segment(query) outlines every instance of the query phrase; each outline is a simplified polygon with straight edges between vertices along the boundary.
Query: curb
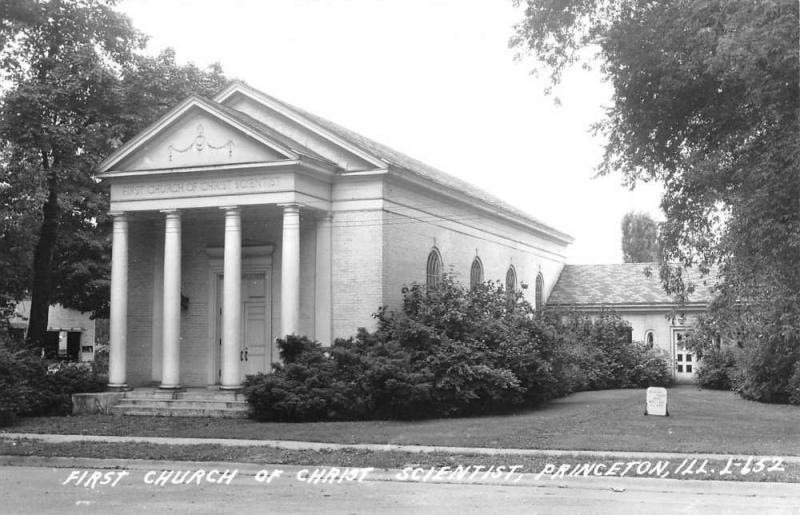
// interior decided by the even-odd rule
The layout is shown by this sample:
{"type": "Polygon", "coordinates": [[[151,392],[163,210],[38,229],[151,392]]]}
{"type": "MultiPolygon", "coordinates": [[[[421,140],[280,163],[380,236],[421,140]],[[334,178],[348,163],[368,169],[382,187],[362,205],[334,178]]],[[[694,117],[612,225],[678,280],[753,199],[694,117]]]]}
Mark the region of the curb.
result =
{"type": "Polygon", "coordinates": [[[185,438],[87,435],[16,433],[0,433],[0,439],[23,439],[36,440],[47,443],[92,442],[119,443],[146,443],[166,445],[217,445],[229,447],[269,447],[290,450],[364,450],[378,452],[465,454],[489,456],[503,456],[507,455],[524,456],[560,457],[625,458],[635,459],[646,458],[667,460],[690,459],[725,460],[730,459],[739,460],[780,457],[785,463],[800,464],[800,456],[774,456],[708,453],[676,453],[654,452],[569,450],[461,447],[385,444],[345,444],[284,440],[258,440],[207,438],[185,438]]]}

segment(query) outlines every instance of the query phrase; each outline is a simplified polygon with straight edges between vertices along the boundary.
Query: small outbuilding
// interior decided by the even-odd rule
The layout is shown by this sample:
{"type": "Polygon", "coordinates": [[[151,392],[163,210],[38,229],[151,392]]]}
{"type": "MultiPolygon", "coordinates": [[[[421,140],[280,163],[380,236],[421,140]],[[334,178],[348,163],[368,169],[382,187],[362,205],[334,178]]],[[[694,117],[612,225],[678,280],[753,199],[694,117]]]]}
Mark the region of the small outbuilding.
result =
{"type": "Polygon", "coordinates": [[[648,347],[662,349],[672,360],[674,380],[679,383],[691,383],[697,371],[698,361],[694,353],[687,349],[683,342],[698,315],[706,310],[713,297],[712,292],[713,276],[701,277],[697,272],[690,270],[685,278],[695,286],[687,302],[680,304],[670,295],[665,292],[659,279],[659,263],[623,263],[625,264],[565,265],[547,301],[548,306],[573,310],[590,314],[597,314],[604,310],[613,310],[632,326],[632,339],[644,342],[648,347]]]}

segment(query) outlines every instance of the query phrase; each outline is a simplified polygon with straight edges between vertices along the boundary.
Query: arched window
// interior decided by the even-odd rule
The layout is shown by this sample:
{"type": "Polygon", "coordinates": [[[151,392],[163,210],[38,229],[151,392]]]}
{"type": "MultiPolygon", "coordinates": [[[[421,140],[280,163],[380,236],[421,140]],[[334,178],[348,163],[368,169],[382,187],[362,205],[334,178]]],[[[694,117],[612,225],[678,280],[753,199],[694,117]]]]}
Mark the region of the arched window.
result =
{"type": "Polygon", "coordinates": [[[515,270],[512,264],[509,268],[506,275],[506,292],[513,292],[516,288],[517,279],[515,270]]]}
{"type": "Polygon", "coordinates": [[[540,272],[537,276],[536,280],[535,289],[535,308],[537,311],[543,309],[544,305],[544,281],[543,276],[540,272]]]}
{"type": "Polygon", "coordinates": [[[472,288],[482,283],[483,281],[483,268],[480,260],[477,256],[473,261],[471,266],[470,275],[470,287],[472,288]]]}
{"type": "Polygon", "coordinates": [[[654,348],[655,344],[655,338],[654,331],[652,330],[648,330],[645,334],[645,344],[647,348],[652,349],[654,348]]]}
{"type": "Polygon", "coordinates": [[[442,260],[439,251],[435,248],[428,254],[426,273],[426,284],[428,288],[435,288],[440,284],[442,272],[442,260]]]}

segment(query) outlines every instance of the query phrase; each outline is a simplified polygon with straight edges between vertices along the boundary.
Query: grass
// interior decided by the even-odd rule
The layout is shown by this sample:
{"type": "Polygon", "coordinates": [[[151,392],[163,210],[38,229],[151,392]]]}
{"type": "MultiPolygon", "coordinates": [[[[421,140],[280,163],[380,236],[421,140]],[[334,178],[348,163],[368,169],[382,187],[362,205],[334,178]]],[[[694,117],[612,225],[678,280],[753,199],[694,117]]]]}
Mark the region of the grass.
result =
{"type": "Polygon", "coordinates": [[[537,409],[510,415],[413,421],[326,422],[301,424],[281,423],[261,423],[249,420],[106,416],[48,417],[24,419],[16,425],[4,430],[10,432],[142,436],[299,440],[344,443],[412,444],[450,446],[619,451],[686,452],[788,456],[800,456],[800,407],[762,404],[743,400],[731,392],[699,390],[691,385],[669,389],[669,417],[644,416],[645,390],[613,390],[578,393],[549,403],[537,409]]]}

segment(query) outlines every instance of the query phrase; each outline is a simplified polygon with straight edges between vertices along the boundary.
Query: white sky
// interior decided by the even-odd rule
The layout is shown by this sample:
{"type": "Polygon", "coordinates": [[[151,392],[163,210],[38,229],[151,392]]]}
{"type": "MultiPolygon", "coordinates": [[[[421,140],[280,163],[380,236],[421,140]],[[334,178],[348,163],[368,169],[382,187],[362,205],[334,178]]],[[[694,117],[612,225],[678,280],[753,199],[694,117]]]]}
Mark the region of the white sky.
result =
{"type": "Polygon", "coordinates": [[[241,79],[258,89],[324,117],[468,181],[576,238],[567,255],[570,263],[621,263],[620,220],[628,210],[646,211],[663,220],[659,207],[660,188],[652,184],[640,185],[632,192],[621,186],[621,175],[592,179],[602,154],[602,138],[590,136],[589,126],[603,116],[603,105],[609,103],[610,87],[600,81],[599,74],[577,69],[568,74],[556,93],[563,104],[559,107],[543,93],[545,82],[528,74],[531,66],[515,62],[507,43],[521,14],[506,0],[124,0],[118,8],[129,15],[138,29],[150,35],[150,50],[154,53],[167,46],[175,48],[178,60],[204,66],[219,61],[228,77],[241,79]]]}

